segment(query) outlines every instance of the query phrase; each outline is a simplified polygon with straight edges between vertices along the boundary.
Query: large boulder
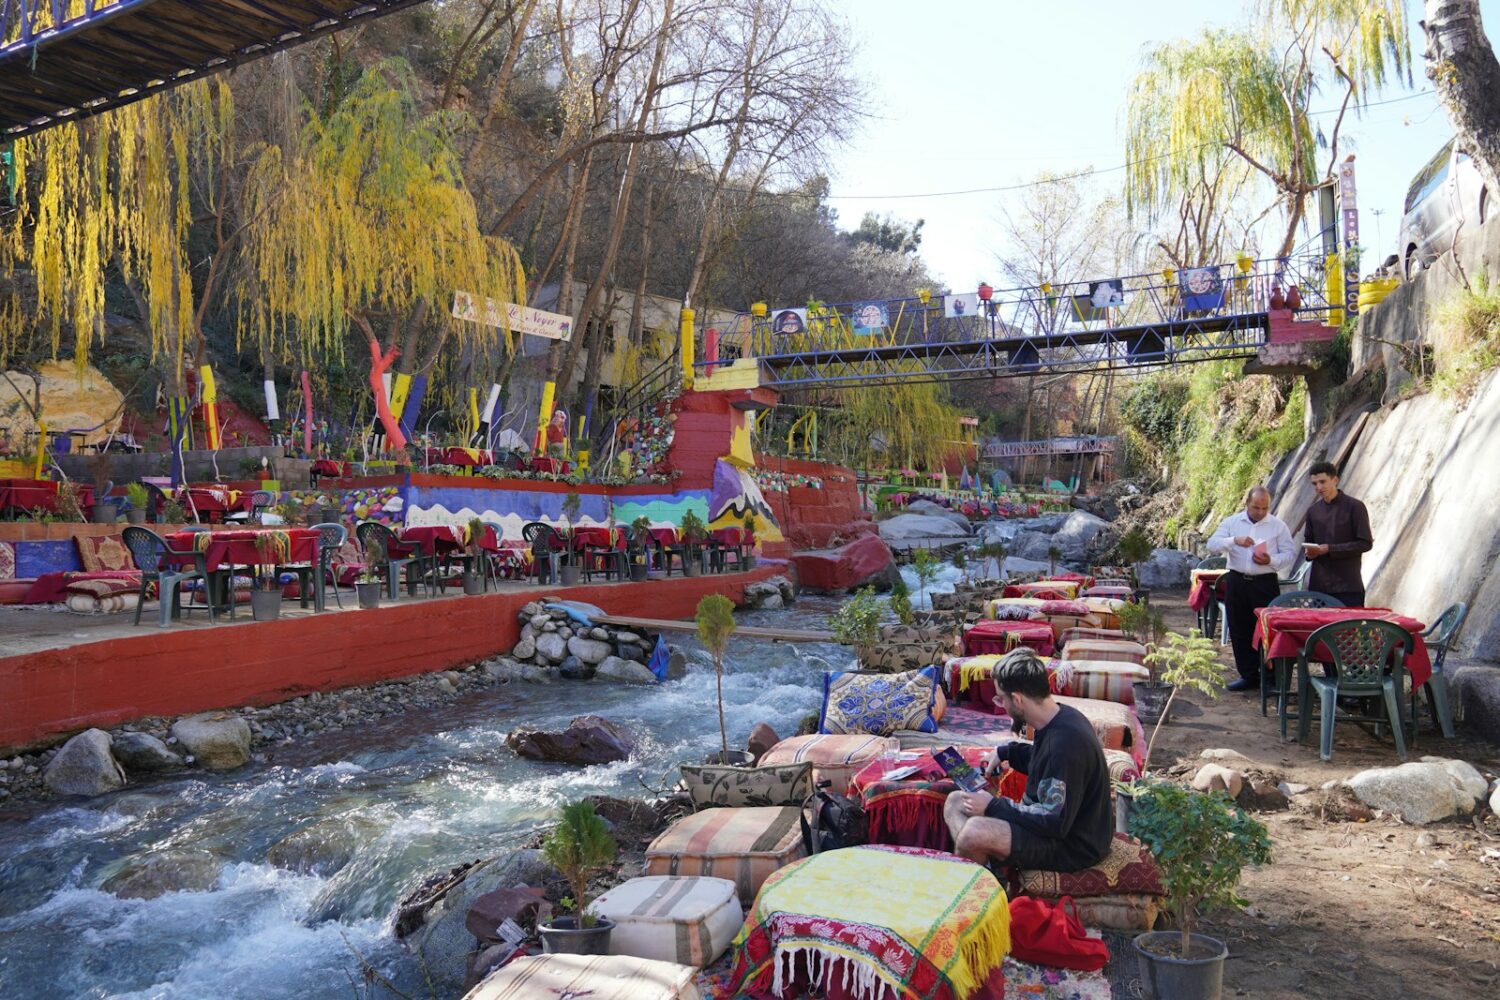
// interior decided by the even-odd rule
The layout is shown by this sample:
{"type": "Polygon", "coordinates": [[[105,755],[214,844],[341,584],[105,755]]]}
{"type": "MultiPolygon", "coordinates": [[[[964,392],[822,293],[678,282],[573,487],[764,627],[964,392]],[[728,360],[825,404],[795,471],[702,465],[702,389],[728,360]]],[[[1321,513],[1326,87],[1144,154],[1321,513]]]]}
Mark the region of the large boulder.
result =
{"type": "Polygon", "coordinates": [[[1224,791],[1232,798],[1238,799],[1244,786],[1244,777],[1238,770],[1216,763],[1209,763],[1202,766],[1195,775],[1192,781],[1192,787],[1201,792],[1224,791]]]}
{"type": "Polygon", "coordinates": [[[1139,565],[1137,572],[1139,585],[1144,588],[1166,590],[1186,589],[1189,585],[1191,570],[1199,561],[1191,554],[1174,549],[1158,548],[1153,551],[1150,557],[1139,565]]]}
{"type": "Polygon", "coordinates": [[[606,657],[597,667],[594,676],[596,680],[609,680],[626,683],[639,684],[653,684],[658,682],[656,675],[642,663],[611,655],[606,657]]]}
{"type": "Polygon", "coordinates": [[[906,513],[941,517],[952,521],[963,529],[965,533],[969,533],[973,530],[969,519],[961,513],[947,508],[930,500],[921,499],[910,503],[906,507],[906,513]]]}
{"type": "Polygon", "coordinates": [[[889,541],[919,540],[933,538],[960,538],[968,536],[969,530],[948,518],[935,515],[904,513],[879,522],[879,537],[889,541]]]}
{"type": "Polygon", "coordinates": [[[1017,533],[1008,544],[1007,566],[1011,561],[1011,557],[1034,565],[1044,572],[1049,570],[1049,551],[1055,544],[1053,534],[1032,530],[1025,530],[1017,533]]]}
{"type": "Polygon", "coordinates": [[[205,892],[217,886],[222,864],[220,859],[207,851],[195,849],[165,849],[126,860],[99,888],[120,898],[139,899],[154,899],[168,892],[205,892]]]}
{"type": "Polygon", "coordinates": [[[1052,537],[1052,544],[1062,550],[1062,560],[1070,562],[1087,562],[1090,556],[1090,548],[1095,536],[1110,526],[1109,522],[1087,511],[1075,510],[1069,514],[1052,537]]]}
{"type": "Polygon", "coordinates": [[[1003,562],[1003,570],[1006,577],[1020,574],[1045,573],[1051,571],[1048,562],[1013,556],[1007,556],[1003,562]]]}
{"type": "Polygon", "coordinates": [[[760,610],[778,609],[784,606],[783,592],[774,578],[765,580],[753,582],[745,587],[743,597],[745,606],[751,609],[760,610]]]}
{"type": "Polygon", "coordinates": [[[437,995],[458,996],[462,994],[470,954],[478,950],[478,943],[466,925],[467,913],[479,897],[494,890],[522,886],[560,889],[561,875],[549,865],[538,850],[517,850],[472,866],[461,880],[448,886],[435,901],[428,902],[419,926],[406,937],[406,946],[419,957],[437,995]]]}
{"type": "Polygon", "coordinates": [[[577,657],[583,664],[596,665],[600,663],[612,654],[613,648],[609,642],[575,635],[567,640],[567,649],[570,654],[577,657]]]}
{"type": "Polygon", "coordinates": [[[273,844],[267,851],[266,860],[275,867],[305,874],[331,875],[345,867],[354,856],[359,846],[377,837],[382,827],[374,820],[357,813],[319,820],[290,834],[273,844]]]}
{"type": "Polygon", "coordinates": [[[545,632],[537,636],[535,644],[537,654],[545,658],[551,663],[560,664],[568,656],[567,641],[555,632],[545,632]]]}
{"type": "Polygon", "coordinates": [[[522,727],[512,731],[506,738],[507,745],[520,756],[535,760],[587,765],[612,762],[627,759],[634,748],[634,738],[629,732],[598,716],[589,715],[573,719],[565,730],[557,731],[543,731],[522,727]]]}
{"type": "Polygon", "coordinates": [[[1475,768],[1463,761],[1427,757],[1418,762],[1410,762],[1394,767],[1374,768],[1361,771],[1348,780],[1347,784],[1360,801],[1371,808],[1398,814],[1408,823],[1423,825],[1453,816],[1472,813],[1487,792],[1487,782],[1475,768]]]}
{"type": "Polygon", "coordinates": [[[43,770],[43,780],[46,787],[56,795],[95,796],[124,787],[126,775],[111,753],[111,739],[108,733],[94,727],[69,739],[43,770]]]}
{"type": "Polygon", "coordinates": [[[800,585],[807,590],[837,593],[872,585],[878,590],[887,590],[898,574],[890,548],[878,536],[865,536],[837,549],[795,553],[792,558],[800,585]]]}
{"type": "Polygon", "coordinates": [[[180,719],[171,726],[171,734],[199,766],[213,770],[226,770],[240,767],[249,761],[252,732],[245,720],[236,715],[220,713],[195,715],[180,719]]]}
{"type": "Polygon", "coordinates": [[[115,759],[129,772],[150,772],[174,769],[183,766],[183,760],[161,740],[147,733],[125,732],[115,737],[112,742],[112,749],[115,759]]]}

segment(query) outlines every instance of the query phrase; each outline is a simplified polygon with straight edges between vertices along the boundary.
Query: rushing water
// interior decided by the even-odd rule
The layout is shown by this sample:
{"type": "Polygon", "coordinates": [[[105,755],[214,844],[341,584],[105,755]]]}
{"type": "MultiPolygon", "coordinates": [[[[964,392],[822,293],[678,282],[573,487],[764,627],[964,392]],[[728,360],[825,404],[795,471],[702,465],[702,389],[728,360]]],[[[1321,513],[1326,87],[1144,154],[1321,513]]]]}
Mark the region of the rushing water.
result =
{"type": "MultiPolygon", "coordinates": [[[[640,781],[656,786],[674,763],[699,758],[719,744],[712,662],[695,642],[682,640],[690,662],[688,676],[651,690],[606,684],[510,685],[444,708],[413,713],[276,749],[268,763],[221,776],[195,774],[139,785],[88,802],[0,811],[0,998],[256,999],[357,997],[358,953],[410,995],[427,996],[419,970],[390,932],[394,903],[423,875],[511,847],[548,822],[561,804],[592,793],[643,794],[640,781]],[[519,723],[556,728],[583,712],[598,713],[634,729],[641,745],[630,761],[584,768],[524,762],[504,746],[503,735],[519,723]],[[172,892],[150,900],[120,899],[98,887],[120,868],[168,850],[209,851],[223,863],[215,888],[200,892],[172,892]],[[334,875],[294,874],[267,863],[267,851],[280,840],[316,821],[342,820],[353,831],[351,861],[334,875]]],[[[800,647],[736,639],[731,642],[724,685],[727,723],[739,740],[762,720],[786,736],[818,705],[820,670],[851,659],[840,647],[800,647]]],[[[741,623],[821,627],[834,602],[804,600],[792,611],[745,614],[741,623]]]]}

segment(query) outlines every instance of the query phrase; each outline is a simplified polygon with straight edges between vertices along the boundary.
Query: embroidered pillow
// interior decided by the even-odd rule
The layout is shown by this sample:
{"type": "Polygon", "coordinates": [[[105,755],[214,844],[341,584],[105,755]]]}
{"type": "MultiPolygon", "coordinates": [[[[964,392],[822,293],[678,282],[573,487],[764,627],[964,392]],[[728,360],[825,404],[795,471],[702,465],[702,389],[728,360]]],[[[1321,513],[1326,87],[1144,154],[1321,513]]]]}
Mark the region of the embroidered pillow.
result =
{"type": "Polygon", "coordinates": [[[811,762],[744,768],[721,766],[681,765],[681,772],[694,808],[727,807],[801,806],[813,793],[811,762]]]}
{"type": "Polygon", "coordinates": [[[75,540],[84,572],[103,572],[134,570],[136,566],[128,549],[124,544],[121,535],[113,534],[99,537],[77,536],[75,540]]]}
{"type": "Polygon", "coordinates": [[[1023,621],[1030,620],[1038,611],[1034,608],[1029,606],[1006,603],[998,603],[993,606],[994,621],[1023,621]]]}
{"type": "Polygon", "coordinates": [[[827,734],[846,734],[865,733],[884,736],[902,729],[930,733],[937,729],[938,718],[935,714],[939,676],[938,667],[930,666],[922,670],[894,675],[877,675],[840,672],[824,672],[824,695],[819,732],[827,734]]]}
{"type": "Polygon", "coordinates": [[[1021,870],[1018,877],[1021,894],[1053,898],[1062,896],[1089,897],[1126,894],[1164,895],[1158,868],[1150,851],[1145,845],[1123,833],[1115,833],[1108,853],[1097,865],[1077,872],[1067,873],[1021,870]]]}

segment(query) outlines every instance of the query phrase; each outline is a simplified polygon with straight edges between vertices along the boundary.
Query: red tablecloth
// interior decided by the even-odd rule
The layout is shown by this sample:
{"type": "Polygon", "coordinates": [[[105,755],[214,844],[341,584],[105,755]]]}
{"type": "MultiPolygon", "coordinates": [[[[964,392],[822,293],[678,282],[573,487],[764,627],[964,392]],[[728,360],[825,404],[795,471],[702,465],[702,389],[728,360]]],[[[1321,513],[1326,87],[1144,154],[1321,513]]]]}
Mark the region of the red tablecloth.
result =
{"type": "MultiPolygon", "coordinates": [[[[848,796],[860,801],[867,814],[869,843],[928,848],[934,850],[952,850],[952,841],[943,818],[943,803],[956,786],[944,774],[929,751],[907,753],[897,758],[876,758],[850,778],[848,796]],[[909,777],[895,781],[886,780],[884,775],[905,766],[917,766],[921,770],[909,777]]],[[[990,747],[958,747],[967,762],[976,767],[981,767],[990,747]]],[[[998,778],[989,778],[988,783],[991,794],[998,794],[998,778]]]]}
{"type": "Polygon", "coordinates": [[[494,454],[492,450],[486,449],[451,447],[444,448],[429,448],[424,452],[427,464],[445,464],[466,467],[475,467],[494,464],[494,454]]]}
{"type": "Polygon", "coordinates": [[[203,551],[205,556],[205,568],[212,572],[224,567],[240,565],[287,565],[317,562],[320,532],[313,528],[289,527],[285,528],[252,528],[207,532],[175,532],[165,536],[170,548],[182,551],[203,551]],[[288,537],[288,551],[267,561],[268,557],[262,554],[255,541],[261,534],[282,532],[288,537]]]}
{"type": "Polygon", "coordinates": [[[1221,599],[1223,595],[1219,585],[1228,570],[1195,570],[1188,600],[1189,607],[1197,613],[1208,607],[1211,599],[1217,595],[1221,599]]]}
{"type": "Polygon", "coordinates": [[[1088,588],[1095,585],[1096,578],[1092,576],[1071,571],[1063,571],[1051,575],[1050,579],[1057,580],[1078,582],[1081,588],[1088,588]]]}
{"type": "Polygon", "coordinates": [[[658,545],[665,546],[676,545],[680,539],[678,529],[666,525],[665,527],[653,527],[649,529],[650,535],[658,545]]]}
{"type": "MultiPolygon", "coordinates": [[[[1296,658],[1300,655],[1308,637],[1321,626],[1353,619],[1376,619],[1393,623],[1411,633],[1414,639],[1413,652],[1407,656],[1405,665],[1415,687],[1420,687],[1430,679],[1432,672],[1430,656],[1420,633],[1426,626],[1420,621],[1393,613],[1389,609],[1367,608],[1320,609],[1281,607],[1257,609],[1259,623],[1254,636],[1254,645],[1261,650],[1266,659],[1296,658]]],[[[1332,659],[1328,650],[1321,648],[1310,652],[1310,657],[1326,663],[1332,659]]]]}
{"type": "Polygon", "coordinates": [[[548,457],[534,457],[531,461],[531,471],[567,475],[573,470],[569,462],[548,457]]]}
{"type": "Polygon", "coordinates": [[[195,510],[201,519],[205,515],[216,514],[221,516],[228,513],[249,512],[253,509],[253,491],[232,490],[226,487],[216,485],[190,486],[178,489],[177,498],[191,516],[195,510]]]}
{"type": "MultiPolygon", "coordinates": [[[[0,479],[0,510],[13,508],[24,511],[39,509],[49,513],[58,513],[58,482],[50,480],[20,479],[0,479]]],[[[77,484],[80,505],[85,508],[83,512],[87,516],[87,509],[93,502],[93,487],[88,485],[77,484]]]]}
{"type": "Polygon", "coordinates": [[[1055,639],[1052,626],[1046,622],[982,620],[976,623],[963,634],[964,655],[1003,654],[1019,645],[1028,646],[1045,658],[1053,655],[1055,648],[1055,639]]]}
{"type": "Polygon", "coordinates": [[[573,529],[573,542],[574,548],[580,550],[587,546],[610,548],[618,548],[622,546],[624,541],[624,531],[619,527],[611,528],[607,526],[581,526],[573,529]]]}
{"type": "Polygon", "coordinates": [[[744,528],[734,527],[712,530],[711,535],[713,540],[723,545],[733,547],[746,544],[744,528]]]}
{"type": "Polygon", "coordinates": [[[1001,598],[1031,598],[1043,600],[1074,600],[1077,594],[1070,594],[1067,590],[1050,587],[1037,583],[1010,585],[1005,586],[1002,592],[1001,598]]]}
{"type": "MultiPolygon", "coordinates": [[[[468,525],[431,525],[427,526],[409,526],[398,530],[399,541],[420,544],[423,553],[441,555],[466,549],[468,543],[468,525]]],[[[500,552],[499,542],[492,527],[486,525],[478,544],[483,549],[490,552],[500,552]]]]}
{"type": "Polygon", "coordinates": [[[319,459],[312,462],[311,473],[320,477],[328,477],[345,478],[352,475],[352,463],[344,461],[339,461],[328,459],[319,459]]]}

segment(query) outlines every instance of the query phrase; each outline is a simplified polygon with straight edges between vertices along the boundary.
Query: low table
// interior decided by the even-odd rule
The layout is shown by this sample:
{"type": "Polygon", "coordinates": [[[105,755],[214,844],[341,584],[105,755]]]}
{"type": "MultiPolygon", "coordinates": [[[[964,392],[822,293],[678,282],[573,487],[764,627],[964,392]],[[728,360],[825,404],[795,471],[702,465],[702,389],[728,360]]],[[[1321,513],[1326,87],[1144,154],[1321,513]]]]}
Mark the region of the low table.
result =
{"type": "MultiPolygon", "coordinates": [[[[957,788],[936,762],[932,751],[907,751],[893,756],[874,759],[851,778],[848,787],[849,797],[859,800],[866,812],[869,842],[882,845],[916,847],[942,851],[952,851],[953,844],[943,816],[944,801],[957,788]],[[886,775],[910,765],[920,768],[915,775],[890,781],[886,775]]],[[[957,748],[971,767],[981,768],[992,747],[967,746],[957,748]]],[[[988,783],[990,794],[998,794],[998,778],[990,778],[988,783]]]]}

